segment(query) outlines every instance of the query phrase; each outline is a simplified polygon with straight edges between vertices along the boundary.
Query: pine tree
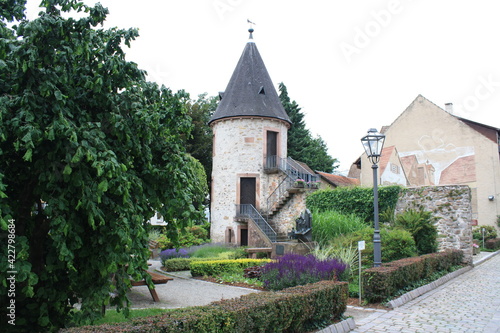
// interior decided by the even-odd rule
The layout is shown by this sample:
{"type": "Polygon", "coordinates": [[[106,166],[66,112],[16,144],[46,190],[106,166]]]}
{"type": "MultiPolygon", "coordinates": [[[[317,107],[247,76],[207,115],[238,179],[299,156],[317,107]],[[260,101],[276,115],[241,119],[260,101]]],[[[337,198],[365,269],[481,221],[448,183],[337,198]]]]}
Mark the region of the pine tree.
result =
{"type": "Polygon", "coordinates": [[[279,84],[280,98],[281,102],[291,121],[292,125],[288,132],[288,156],[296,160],[306,163],[312,170],[330,173],[338,167],[337,160],[329,155],[327,146],[323,139],[319,136],[313,138],[312,134],[306,127],[304,119],[305,116],[298,104],[290,99],[286,86],[282,83],[279,84]]]}

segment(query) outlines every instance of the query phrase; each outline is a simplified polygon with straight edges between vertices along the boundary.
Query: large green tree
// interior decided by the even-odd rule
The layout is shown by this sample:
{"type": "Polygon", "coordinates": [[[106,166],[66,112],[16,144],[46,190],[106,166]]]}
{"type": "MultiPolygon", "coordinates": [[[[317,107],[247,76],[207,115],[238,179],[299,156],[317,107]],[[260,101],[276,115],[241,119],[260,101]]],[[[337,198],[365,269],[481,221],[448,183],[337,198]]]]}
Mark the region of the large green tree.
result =
{"type": "Polygon", "coordinates": [[[197,96],[199,97],[195,100],[188,100],[187,105],[188,113],[192,120],[193,128],[191,135],[187,140],[187,151],[203,165],[207,176],[208,184],[209,184],[212,171],[212,159],[213,133],[208,123],[213,113],[216,109],[218,104],[218,98],[214,96],[208,98],[206,93],[197,96]]]}
{"type": "Polygon", "coordinates": [[[323,139],[318,135],[315,139],[306,127],[304,119],[305,116],[298,104],[290,99],[286,86],[280,82],[279,87],[280,94],[279,95],[281,102],[291,121],[292,125],[288,132],[288,156],[296,160],[306,163],[312,170],[330,173],[338,167],[338,160],[332,157],[328,153],[328,149],[323,139]]]}
{"type": "Polygon", "coordinates": [[[126,308],[128,304],[126,293],[130,286],[130,276],[140,280],[146,273],[148,219],[157,211],[168,221],[169,238],[176,239],[176,230],[201,215],[201,210],[193,205],[204,198],[197,176],[196,163],[185,151],[185,134],[191,130],[191,122],[185,107],[187,96],[145,81],[145,75],[134,63],[126,61],[122,45],[128,45],[139,35],[135,29],[102,29],[98,27],[106,18],[107,10],[100,5],[89,7],[76,0],[42,0],[43,11],[38,18],[31,21],[23,19],[24,0],[1,1],[0,70],[0,261],[0,295],[1,331],[49,331],[79,321],[98,318],[102,305],[111,303],[126,308]],[[5,311],[14,303],[15,327],[7,322],[5,311]],[[74,303],[81,303],[81,311],[74,311],[74,303]],[[77,20],[66,13],[80,12],[77,20]],[[20,20],[15,26],[6,24],[15,19],[20,20]],[[15,278],[15,284],[10,284],[7,277],[15,278]]]}

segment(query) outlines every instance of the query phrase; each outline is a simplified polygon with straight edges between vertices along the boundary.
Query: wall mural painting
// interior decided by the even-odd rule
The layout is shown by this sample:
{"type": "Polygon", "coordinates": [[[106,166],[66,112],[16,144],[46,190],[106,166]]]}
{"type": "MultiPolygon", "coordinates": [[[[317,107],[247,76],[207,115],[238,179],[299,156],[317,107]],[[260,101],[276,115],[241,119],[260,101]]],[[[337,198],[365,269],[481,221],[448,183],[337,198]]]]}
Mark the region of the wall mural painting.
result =
{"type": "Polygon", "coordinates": [[[445,144],[443,140],[439,140],[433,139],[427,136],[422,136],[419,141],[419,146],[423,149],[414,151],[400,152],[399,154],[402,166],[406,174],[410,186],[442,185],[451,184],[462,184],[476,181],[475,156],[474,146],[457,147],[452,144],[445,144]]]}

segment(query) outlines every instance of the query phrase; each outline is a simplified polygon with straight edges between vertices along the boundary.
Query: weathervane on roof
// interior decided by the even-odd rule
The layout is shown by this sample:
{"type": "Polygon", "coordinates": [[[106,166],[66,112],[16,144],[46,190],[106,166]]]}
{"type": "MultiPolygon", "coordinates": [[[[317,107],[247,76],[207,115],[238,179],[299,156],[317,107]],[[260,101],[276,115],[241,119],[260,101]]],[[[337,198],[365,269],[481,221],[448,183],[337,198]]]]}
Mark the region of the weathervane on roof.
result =
{"type": "Polygon", "coordinates": [[[247,23],[251,24],[250,25],[250,28],[248,30],[250,34],[249,39],[253,39],[253,35],[252,34],[254,30],[253,27],[253,25],[257,25],[256,24],[248,19],[247,18],[247,23]]]}

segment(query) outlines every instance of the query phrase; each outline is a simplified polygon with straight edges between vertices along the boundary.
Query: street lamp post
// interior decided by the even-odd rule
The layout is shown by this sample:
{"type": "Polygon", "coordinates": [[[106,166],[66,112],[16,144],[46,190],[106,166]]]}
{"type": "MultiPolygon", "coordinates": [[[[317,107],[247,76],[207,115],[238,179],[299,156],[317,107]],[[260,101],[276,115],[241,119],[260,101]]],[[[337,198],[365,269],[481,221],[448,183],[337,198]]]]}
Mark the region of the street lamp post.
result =
{"type": "Polygon", "coordinates": [[[368,130],[368,134],[361,139],[363,145],[368,158],[372,162],[373,178],[374,207],[374,234],[373,238],[374,248],[374,267],[379,267],[381,264],[381,242],[379,224],[378,197],[378,185],[377,172],[378,166],[385,139],[385,135],[378,133],[376,129],[372,128],[368,130]]]}

